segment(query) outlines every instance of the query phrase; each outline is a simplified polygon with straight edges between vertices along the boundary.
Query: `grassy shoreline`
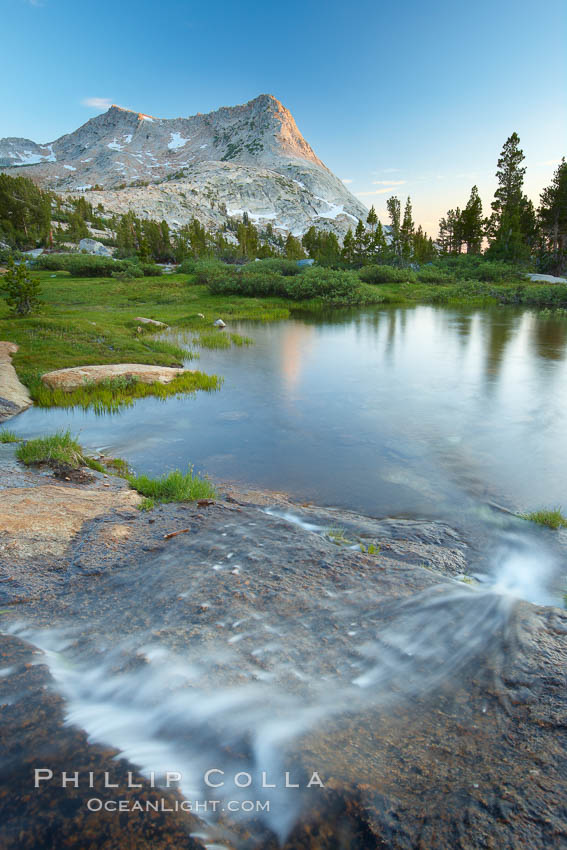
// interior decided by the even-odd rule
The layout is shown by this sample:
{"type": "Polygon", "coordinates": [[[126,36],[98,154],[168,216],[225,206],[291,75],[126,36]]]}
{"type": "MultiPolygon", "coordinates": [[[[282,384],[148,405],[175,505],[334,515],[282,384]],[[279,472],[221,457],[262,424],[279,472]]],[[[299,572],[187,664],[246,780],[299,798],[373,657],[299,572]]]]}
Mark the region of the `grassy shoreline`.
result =
{"type": "MultiPolygon", "coordinates": [[[[81,399],[49,399],[39,379],[44,372],[73,366],[125,362],[177,366],[197,355],[161,338],[155,328],[139,325],[136,316],[156,319],[170,326],[191,331],[196,347],[216,347],[213,335],[223,336],[223,347],[248,343],[249,339],[214,330],[211,324],[221,316],[226,323],[243,319],[270,321],[288,318],[295,313],[316,313],[336,309],[321,299],[295,301],[278,297],[252,297],[230,294],[211,295],[207,286],[198,284],[194,275],[172,274],[126,281],[108,278],[73,278],[66,272],[31,272],[42,284],[42,311],[29,317],[13,318],[4,300],[0,298],[0,338],[17,343],[19,348],[12,361],[20,380],[29,387],[35,402],[45,406],[79,404],[88,406],[83,393],[81,399]]],[[[557,287],[552,289],[530,282],[495,283],[451,280],[443,283],[404,282],[375,285],[360,283],[363,304],[381,306],[431,304],[479,307],[505,303],[546,307],[565,296],[557,287]]],[[[190,388],[172,387],[172,391],[181,392],[212,388],[193,384],[190,388]]],[[[111,407],[120,395],[114,392],[111,407]]]]}

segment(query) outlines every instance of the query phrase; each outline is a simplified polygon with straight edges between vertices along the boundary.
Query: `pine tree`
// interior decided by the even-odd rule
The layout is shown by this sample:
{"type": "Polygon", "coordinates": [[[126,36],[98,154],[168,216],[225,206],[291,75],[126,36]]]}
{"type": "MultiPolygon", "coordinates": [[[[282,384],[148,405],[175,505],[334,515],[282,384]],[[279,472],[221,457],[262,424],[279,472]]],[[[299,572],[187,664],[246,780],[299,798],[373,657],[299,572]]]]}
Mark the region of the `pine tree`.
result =
{"type": "Polygon", "coordinates": [[[523,151],[519,147],[520,139],[515,131],[506,141],[497,164],[497,172],[498,186],[492,204],[492,212],[488,227],[491,239],[489,253],[500,259],[515,262],[523,258],[527,252],[523,239],[521,218],[523,197],[523,182],[526,169],[520,166],[524,159],[523,151]]]}
{"type": "Polygon", "coordinates": [[[393,255],[393,259],[397,264],[402,265],[401,225],[401,205],[399,200],[395,195],[388,199],[386,204],[390,219],[390,233],[391,237],[390,248],[393,255]]]}
{"type": "Polygon", "coordinates": [[[307,252],[309,257],[316,260],[319,246],[319,236],[318,232],[314,226],[311,226],[302,237],[302,244],[307,252]]]}
{"type": "Polygon", "coordinates": [[[7,272],[1,280],[0,289],[6,293],[6,300],[12,312],[19,316],[26,316],[33,312],[40,305],[40,283],[38,279],[33,279],[28,275],[27,266],[22,262],[17,267],[10,256],[7,272]]]}
{"type": "Polygon", "coordinates": [[[345,235],[343,242],[342,252],[342,259],[347,263],[352,263],[354,259],[355,248],[354,243],[354,236],[350,227],[345,235]]]}
{"type": "Polygon", "coordinates": [[[356,262],[361,263],[365,261],[367,253],[367,238],[366,230],[362,221],[359,219],[354,235],[354,258],[356,262]]]}
{"type": "Polygon", "coordinates": [[[370,239],[368,249],[368,257],[373,262],[384,262],[387,254],[387,245],[382,225],[380,221],[378,221],[375,230],[370,239]]]}
{"type": "Polygon", "coordinates": [[[453,254],[460,253],[463,241],[462,230],[462,215],[461,211],[458,207],[454,210],[452,209],[447,211],[446,216],[441,219],[439,225],[439,235],[438,240],[442,254],[453,254]]]}
{"type": "Polygon", "coordinates": [[[50,193],[43,192],[29,179],[21,176],[11,177],[6,174],[0,174],[0,240],[4,240],[14,247],[23,248],[34,247],[38,244],[48,245],[51,227],[51,208],[53,197],[50,193]]]}
{"type": "Polygon", "coordinates": [[[285,244],[285,255],[287,259],[296,260],[305,258],[305,253],[300,241],[289,232],[285,244]]]}
{"type": "Polygon", "coordinates": [[[472,187],[470,197],[466,206],[461,215],[460,219],[462,240],[466,245],[468,254],[481,254],[482,242],[484,231],[484,222],[482,208],[482,202],[479,195],[477,185],[472,187]]]}
{"type": "Polygon", "coordinates": [[[412,258],[413,246],[413,239],[415,226],[413,221],[411,200],[408,195],[404,211],[404,215],[400,230],[401,250],[402,259],[405,264],[409,264],[412,258]]]}
{"type": "Polygon", "coordinates": [[[367,217],[366,222],[372,234],[374,234],[376,227],[378,223],[378,218],[374,206],[372,205],[369,212],[367,217]]]}
{"type": "Polygon", "coordinates": [[[553,274],[561,275],[567,268],[567,162],[564,157],[554,173],[551,185],[545,188],[540,196],[540,206],[538,210],[538,216],[542,232],[547,263],[553,274]]]}
{"type": "Polygon", "coordinates": [[[413,237],[413,255],[416,262],[420,264],[431,262],[437,255],[433,241],[423,230],[420,224],[413,237]]]}

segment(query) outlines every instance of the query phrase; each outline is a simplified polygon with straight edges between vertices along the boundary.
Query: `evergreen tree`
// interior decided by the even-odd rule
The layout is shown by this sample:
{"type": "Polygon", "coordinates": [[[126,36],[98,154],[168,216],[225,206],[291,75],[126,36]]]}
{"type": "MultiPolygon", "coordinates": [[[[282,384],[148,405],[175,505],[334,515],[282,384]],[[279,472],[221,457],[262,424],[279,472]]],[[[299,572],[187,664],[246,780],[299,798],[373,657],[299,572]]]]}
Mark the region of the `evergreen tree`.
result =
{"type": "Polygon", "coordinates": [[[355,250],[354,241],[354,236],[350,227],[345,235],[343,242],[342,252],[342,259],[347,263],[352,263],[354,259],[355,250]]]}
{"type": "Polygon", "coordinates": [[[383,228],[381,222],[378,221],[375,229],[371,236],[368,247],[368,258],[373,262],[384,262],[386,258],[388,248],[384,234],[383,228]]]}
{"type": "Polygon", "coordinates": [[[40,305],[40,283],[38,279],[33,279],[29,276],[25,262],[16,266],[11,256],[8,263],[8,271],[1,280],[0,289],[6,293],[6,300],[10,309],[17,315],[22,316],[29,315],[40,305]]]}
{"type": "Polygon", "coordinates": [[[472,188],[469,200],[460,217],[461,233],[462,240],[466,245],[468,254],[481,254],[482,242],[484,231],[484,223],[482,207],[482,202],[479,195],[477,186],[475,184],[472,188]]]}
{"type": "Polygon", "coordinates": [[[285,247],[285,255],[287,259],[296,260],[302,259],[306,256],[300,241],[290,233],[289,233],[286,240],[285,247]]]}
{"type": "Polygon", "coordinates": [[[433,261],[437,255],[433,241],[423,230],[420,224],[413,237],[413,256],[416,262],[420,264],[427,263],[433,261]]]}
{"type": "Polygon", "coordinates": [[[390,249],[393,256],[393,261],[400,265],[402,264],[401,220],[401,205],[399,200],[395,195],[388,199],[386,204],[390,219],[390,234],[391,236],[390,249]]]}
{"type": "Polygon", "coordinates": [[[14,178],[4,174],[0,174],[0,237],[14,247],[23,249],[34,247],[39,244],[45,245],[49,244],[51,228],[51,210],[52,198],[51,194],[40,190],[30,179],[20,176],[14,178]]]}
{"type": "Polygon", "coordinates": [[[523,182],[526,168],[521,166],[525,156],[519,147],[520,139],[515,131],[506,141],[497,164],[497,172],[498,186],[492,204],[492,214],[488,223],[490,242],[489,252],[492,256],[515,263],[526,256],[527,252],[522,233],[523,182]]]}
{"type": "Polygon", "coordinates": [[[441,219],[439,225],[439,235],[438,240],[442,254],[456,254],[461,252],[463,240],[462,231],[462,224],[463,220],[461,211],[458,207],[454,210],[452,209],[447,211],[446,216],[441,219]]]}
{"type": "Polygon", "coordinates": [[[256,258],[258,253],[258,233],[255,227],[250,221],[248,215],[244,212],[242,222],[238,224],[237,231],[237,236],[240,249],[242,256],[251,259],[256,258]]]}
{"type": "Polygon", "coordinates": [[[413,218],[411,200],[408,195],[404,211],[404,215],[400,230],[401,252],[402,260],[405,264],[409,264],[412,258],[414,229],[415,229],[413,218]]]}
{"type": "Polygon", "coordinates": [[[372,234],[374,234],[376,227],[378,223],[378,218],[374,206],[372,205],[369,212],[367,217],[366,222],[372,234]]]}
{"type": "Polygon", "coordinates": [[[320,241],[318,232],[314,226],[311,226],[302,237],[302,244],[307,253],[310,258],[316,259],[319,247],[319,241],[320,241]]]}
{"type": "Polygon", "coordinates": [[[526,256],[530,255],[535,251],[539,237],[539,224],[533,202],[524,194],[521,199],[520,210],[520,229],[522,236],[522,241],[524,248],[523,254],[526,256]]]}
{"type": "Polygon", "coordinates": [[[546,264],[554,274],[561,275],[567,268],[567,162],[563,157],[553,176],[552,183],[544,189],[540,196],[540,206],[538,210],[538,216],[543,238],[543,246],[546,257],[546,264]]]}
{"type": "Polygon", "coordinates": [[[68,226],[65,235],[67,241],[78,243],[81,239],[90,237],[90,233],[88,227],[79,210],[76,210],[68,215],[68,226]]]}
{"type": "Polygon", "coordinates": [[[354,260],[359,263],[363,263],[365,261],[367,253],[367,234],[363,222],[359,219],[354,235],[354,260]]]}
{"type": "Polygon", "coordinates": [[[309,257],[315,260],[321,265],[330,266],[338,264],[341,259],[341,249],[336,235],[332,231],[317,230],[312,226],[303,236],[301,242],[309,257]]]}

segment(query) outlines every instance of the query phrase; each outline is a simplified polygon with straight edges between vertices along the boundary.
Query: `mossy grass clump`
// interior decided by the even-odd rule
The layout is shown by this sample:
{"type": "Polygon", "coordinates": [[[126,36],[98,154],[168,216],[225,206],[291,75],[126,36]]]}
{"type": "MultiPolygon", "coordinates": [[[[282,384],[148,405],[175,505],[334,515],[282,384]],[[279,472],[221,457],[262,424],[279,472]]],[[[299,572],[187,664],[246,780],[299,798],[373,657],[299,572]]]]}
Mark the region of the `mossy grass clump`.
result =
{"type": "Polygon", "coordinates": [[[107,471],[119,477],[126,477],[129,473],[130,470],[127,461],[121,458],[116,458],[106,459],[104,465],[107,471]]]}
{"type": "Polygon", "coordinates": [[[347,537],[344,529],[339,527],[335,527],[327,530],[326,535],[329,540],[338,546],[348,545],[353,542],[347,537]]]}
{"type": "Polygon", "coordinates": [[[549,528],[555,530],[562,528],[567,528],[567,518],[563,514],[561,508],[555,508],[551,509],[542,509],[538,511],[522,514],[522,518],[549,528]]]}
{"type": "Polygon", "coordinates": [[[78,442],[72,437],[70,430],[56,432],[55,434],[26,441],[16,449],[16,458],[26,465],[45,463],[61,463],[76,469],[88,464],[82,448],[78,442]]]}
{"type": "Polygon", "coordinates": [[[193,344],[204,348],[213,349],[227,349],[234,345],[238,347],[254,344],[254,340],[249,337],[243,336],[237,333],[228,333],[220,331],[208,331],[200,332],[198,336],[193,337],[193,344]]]}
{"type": "Polygon", "coordinates": [[[229,337],[220,331],[214,331],[201,333],[193,339],[193,343],[207,349],[226,349],[231,347],[231,342],[229,337]]]}
{"type": "Polygon", "coordinates": [[[173,379],[170,383],[164,384],[158,381],[147,384],[134,378],[116,377],[98,383],[87,382],[79,388],[70,392],[45,386],[38,375],[28,377],[27,383],[31,397],[38,407],[60,407],[65,408],[80,407],[84,409],[91,409],[97,414],[114,413],[124,407],[131,406],[136,399],[152,396],[162,400],[175,395],[191,394],[198,390],[213,391],[219,390],[223,380],[215,375],[210,375],[200,372],[186,372],[173,379]]]}
{"type": "Polygon", "coordinates": [[[208,480],[201,478],[193,472],[193,468],[189,467],[188,471],[184,473],[177,469],[156,478],[151,478],[145,475],[136,476],[132,475],[127,477],[130,486],[147,499],[163,503],[193,501],[199,499],[216,498],[216,490],[208,480]]]}
{"type": "Polygon", "coordinates": [[[6,429],[2,429],[0,432],[0,443],[14,443],[19,442],[23,439],[19,437],[13,431],[6,429]]]}
{"type": "Polygon", "coordinates": [[[244,346],[253,345],[254,341],[252,338],[235,333],[230,333],[230,339],[233,345],[240,347],[244,346]]]}
{"type": "Polygon", "coordinates": [[[155,507],[155,503],[154,499],[150,498],[143,498],[141,502],[137,505],[138,510],[142,512],[147,512],[151,511],[155,507]]]}

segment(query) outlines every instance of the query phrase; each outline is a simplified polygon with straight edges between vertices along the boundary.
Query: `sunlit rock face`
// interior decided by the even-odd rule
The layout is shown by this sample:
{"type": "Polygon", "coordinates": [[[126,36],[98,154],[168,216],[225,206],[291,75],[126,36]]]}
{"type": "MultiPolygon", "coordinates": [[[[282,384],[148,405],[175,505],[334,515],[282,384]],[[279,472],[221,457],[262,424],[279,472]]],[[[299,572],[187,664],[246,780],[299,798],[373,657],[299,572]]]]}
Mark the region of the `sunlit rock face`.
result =
{"type": "Polygon", "coordinates": [[[0,140],[0,168],[30,177],[43,187],[63,193],[89,192],[89,200],[114,212],[131,210],[144,217],[164,219],[175,229],[195,216],[209,227],[219,227],[230,217],[240,218],[245,211],[254,223],[264,228],[270,222],[274,228],[300,235],[313,225],[342,235],[366,215],[366,209],[320,160],[299,131],[291,113],[271,95],[262,95],[245,104],[187,118],[162,119],[113,106],[75,131],[42,146],[26,139],[8,138],[0,140]]]}

